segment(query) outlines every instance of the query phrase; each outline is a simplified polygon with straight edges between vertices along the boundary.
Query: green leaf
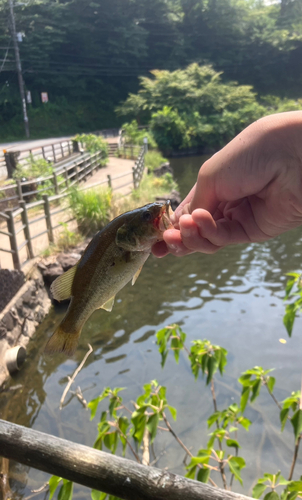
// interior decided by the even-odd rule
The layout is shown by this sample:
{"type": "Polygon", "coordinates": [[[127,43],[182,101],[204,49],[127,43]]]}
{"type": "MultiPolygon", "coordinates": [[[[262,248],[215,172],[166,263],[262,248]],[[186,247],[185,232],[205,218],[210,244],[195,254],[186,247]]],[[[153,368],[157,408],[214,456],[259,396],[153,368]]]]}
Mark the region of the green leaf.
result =
{"type": "Polygon", "coordinates": [[[245,409],[249,399],[250,389],[250,387],[248,386],[243,386],[242,391],[240,403],[240,408],[242,413],[243,413],[245,409]]]}
{"type": "Polygon", "coordinates": [[[222,413],[218,411],[216,412],[215,412],[209,417],[207,421],[208,427],[209,429],[217,420],[218,422],[219,417],[221,414],[222,413]]]}
{"type": "Polygon", "coordinates": [[[267,385],[267,386],[270,392],[271,392],[272,394],[273,390],[275,383],[275,378],[271,376],[269,378],[268,376],[267,383],[266,381],[267,385]]]}
{"type": "Polygon", "coordinates": [[[147,425],[147,428],[150,434],[150,444],[152,444],[156,436],[158,423],[159,421],[159,415],[157,412],[149,417],[147,425]]]}
{"type": "Polygon", "coordinates": [[[58,485],[62,479],[61,477],[55,476],[54,475],[50,478],[49,483],[49,494],[50,492],[49,500],[51,500],[56,490],[58,485]]]}
{"type": "Polygon", "coordinates": [[[236,449],[240,448],[240,446],[238,442],[238,441],[231,439],[227,439],[226,442],[227,446],[231,447],[235,447],[236,449]]]}
{"type": "Polygon", "coordinates": [[[296,315],[296,311],[295,304],[288,304],[285,309],[285,314],[283,318],[283,322],[286,328],[289,337],[291,337],[293,326],[295,319],[296,315]]]}
{"type": "Polygon", "coordinates": [[[251,424],[251,421],[248,419],[244,417],[239,417],[238,422],[244,429],[248,431],[251,424]]]}
{"type": "Polygon", "coordinates": [[[217,368],[217,360],[212,356],[208,357],[207,368],[208,373],[206,383],[208,385],[212,379],[213,376],[217,368]]]}
{"type": "Polygon", "coordinates": [[[92,400],[88,403],[88,408],[91,410],[91,414],[90,419],[91,420],[95,417],[99,402],[100,402],[100,397],[98,397],[92,400]]]}
{"type": "Polygon", "coordinates": [[[239,383],[243,385],[244,386],[250,386],[251,382],[250,380],[252,375],[251,374],[243,373],[239,379],[238,378],[239,383]]]}
{"type": "Polygon", "coordinates": [[[177,418],[177,412],[176,408],[173,407],[169,405],[167,405],[167,407],[169,410],[171,414],[173,419],[174,419],[175,422],[177,418]]]}
{"type": "Polygon", "coordinates": [[[265,495],[263,500],[279,500],[279,495],[274,491],[272,491],[270,492],[265,495]]]}
{"type": "Polygon", "coordinates": [[[281,430],[282,431],[283,431],[288,418],[288,413],[289,415],[290,408],[283,408],[280,412],[281,430]]]}
{"type": "Polygon", "coordinates": [[[261,387],[261,383],[262,383],[260,378],[258,379],[256,379],[253,383],[252,389],[251,402],[255,401],[255,400],[259,395],[261,387]]]}
{"type": "Polygon", "coordinates": [[[97,490],[91,490],[91,496],[92,500],[105,500],[107,496],[107,494],[99,491],[97,490]]]}
{"type": "Polygon", "coordinates": [[[291,423],[293,427],[295,436],[296,441],[297,440],[302,431],[302,410],[300,409],[294,413],[294,414],[291,419],[291,423]]]}
{"type": "Polygon", "coordinates": [[[73,482],[63,479],[63,484],[58,495],[58,500],[72,500],[73,490],[73,482]]]}
{"type": "Polygon", "coordinates": [[[188,479],[193,479],[194,481],[197,466],[196,465],[189,469],[190,470],[186,473],[185,477],[190,478],[188,479]]]}
{"type": "Polygon", "coordinates": [[[243,483],[240,472],[242,468],[246,467],[245,466],[245,462],[243,458],[239,457],[231,457],[228,461],[229,466],[231,473],[233,473],[235,478],[239,481],[242,486],[243,484],[243,483]]]}
{"type": "Polygon", "coordinates": [[[300,493],[302,492],[302,482],[301,480],[299,481],[290,481],[289,485],[288,486],[288,490],[292,492],[293,491],[300,493]]]}
{"type": "Polygon", "coordinates": [[[209,479],[210,475],[210,469],[208,468],[204,468],[200,469],[197,475],[197,480],[203,483],[207,483],[209,479]]]}
{"type": "Polygon", "coordinates": [[[254,487],[252,493],[253,498],[259,499],[262,494],[263,494],[267,487],[268,486],[260,483],[257,483],[254,487]]]}

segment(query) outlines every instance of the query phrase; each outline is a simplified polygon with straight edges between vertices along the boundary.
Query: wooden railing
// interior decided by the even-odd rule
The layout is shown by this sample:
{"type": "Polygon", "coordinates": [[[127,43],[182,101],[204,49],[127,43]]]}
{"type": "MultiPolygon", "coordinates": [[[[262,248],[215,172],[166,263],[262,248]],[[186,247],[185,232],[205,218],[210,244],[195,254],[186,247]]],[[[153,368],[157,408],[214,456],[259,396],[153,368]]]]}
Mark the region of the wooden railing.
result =
{"type": "MultiPolygon", "coordinates": [[[[64,225],[76,219],[69,217],[68,212],[69,208],[68,197],[70,193],[69,188],[83,180],[94,171],[98,167],[100,158],[100,153],[96,153],[92,155],[87,154],[82,156],[81,165],[72,163],[71,165],[63,168],[61,172],[56,171],[57,179],[57,187],[58,193],[54,195],[43,194],[41,200],[28,203],[23,199],[19,199],[19,208],[15,209],[8,209],[0,213],[0,243],[4,235],[9,241],[9,245],[5,248],[2,243],[0,248],[0,252],[7,252],[11,254],[14,268],[20,270],[31,259],[37,256],[40,252],[34,248],[34,239],[47,235],[48,243],[51,244],[55,242],[55,231],[63,225],[56,216],[64,212],[67,214],[68,220],[64,220],[64,225]],[[34,233],[34,225],[41,221],[45,221],[43,230],[34,233]],[[64,203],[65,198],[67,203],[64,203]]],[[[85,190],[97,187],[103,185],[108,187],[113,190],[120,189],[128,185],[132,185],[134,189],[138,188],[144,172],[144,147],[141,147],[134,167],[120,175],[113,177],[107,174],[107,179],[85,186],[78,188],[81,190],[85,190]],[[123,184],[116,185],[115,181],[127,177],[131,179],[123,184]]]]}
{"type": "Polygon", "coordinates": [[[86,177],[101,166],[104,156],[100,151],[91,155],[90,153],[84,153],[71,160],[63,165],[56,168],[51,175],[24,181],[17,180],[13,183],[0,188],[0,203],[16,200],[15,204],[19,204],[24,199],[28,201],[31,198],[40,197],[43,192],[53,190],[57,194],[58,194],[74,184],[86,179],[86,177]],[[14,190],[15,194],[9,196],[5,196],[8,190],[14,190]],[[34,189],[36,185],[38,187],[34,189]]]}

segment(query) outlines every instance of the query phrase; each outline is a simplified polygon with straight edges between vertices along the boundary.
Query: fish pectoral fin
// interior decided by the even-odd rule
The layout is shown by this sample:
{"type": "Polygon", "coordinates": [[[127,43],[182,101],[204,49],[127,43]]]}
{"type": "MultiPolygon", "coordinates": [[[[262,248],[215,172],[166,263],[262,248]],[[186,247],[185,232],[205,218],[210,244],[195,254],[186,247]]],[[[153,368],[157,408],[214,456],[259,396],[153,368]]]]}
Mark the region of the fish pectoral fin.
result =
{"type": "Polygon", "coordinates": [[[77,264],[71,268],[66,272],[57,278],[55,280],[51,285],[50,290],[52,294],[53,298],[59,301],[65,300],[71,297],[72,291],[72,286],[74,278],[77,268],[77,264]]]}
{"type": "Polygon", "coordinates": [[[112,297],[106,302],[99,307],[100,308],[101,308],[109,312],[111,312],[114,304],[115,296],[112,297]]]}
{"type": "Polygon", "coordinates": [[[134,285],[137,279],[140,274],[141,271],[143,267],[142,265],[136,272],[133,277],[132,280],[132,286],[134,285]]]}

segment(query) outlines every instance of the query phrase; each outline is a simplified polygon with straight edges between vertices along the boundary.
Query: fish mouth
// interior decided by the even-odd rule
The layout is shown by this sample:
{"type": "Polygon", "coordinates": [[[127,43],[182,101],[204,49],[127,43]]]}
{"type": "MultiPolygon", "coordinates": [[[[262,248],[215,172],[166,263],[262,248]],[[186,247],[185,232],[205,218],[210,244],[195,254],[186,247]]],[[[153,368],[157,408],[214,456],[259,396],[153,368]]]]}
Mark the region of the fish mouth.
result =
{"type": "Polygon", "coordinates": [[[159,229],[162,233],[163,232],[168,229],[173,229],[173,225],[171,221],[170,217],[173,213],[170,200],[168,200],[162,207],[160,212],[159,219],[159,229]]]}

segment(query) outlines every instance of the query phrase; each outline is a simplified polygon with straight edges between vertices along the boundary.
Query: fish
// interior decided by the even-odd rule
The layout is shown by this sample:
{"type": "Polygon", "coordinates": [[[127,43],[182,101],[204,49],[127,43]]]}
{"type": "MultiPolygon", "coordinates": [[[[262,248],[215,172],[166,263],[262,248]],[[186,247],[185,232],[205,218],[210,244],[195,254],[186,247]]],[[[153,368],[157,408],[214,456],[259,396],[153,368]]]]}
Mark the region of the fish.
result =
{"type": "Polygon", "coordinates": [[[88,245],[78,263],[54,281],[50,288],[53,298],[60,301],[72,298],[65,316],[49,340],[44,351],[49,354],[61,352],[68,356],[72,356],[77,348],[78,342],[83,326],[92,313],[100,307],[108,312],[112,310],[116,294],[132,279],[132,286],[137,279],[143,266],[150,254],[152,245],[163,238],[163,231],[173,227],[169,217],[172,213],[169,202],[155,202],[122,214],[115,218],[96,234],[88,245]]]}

